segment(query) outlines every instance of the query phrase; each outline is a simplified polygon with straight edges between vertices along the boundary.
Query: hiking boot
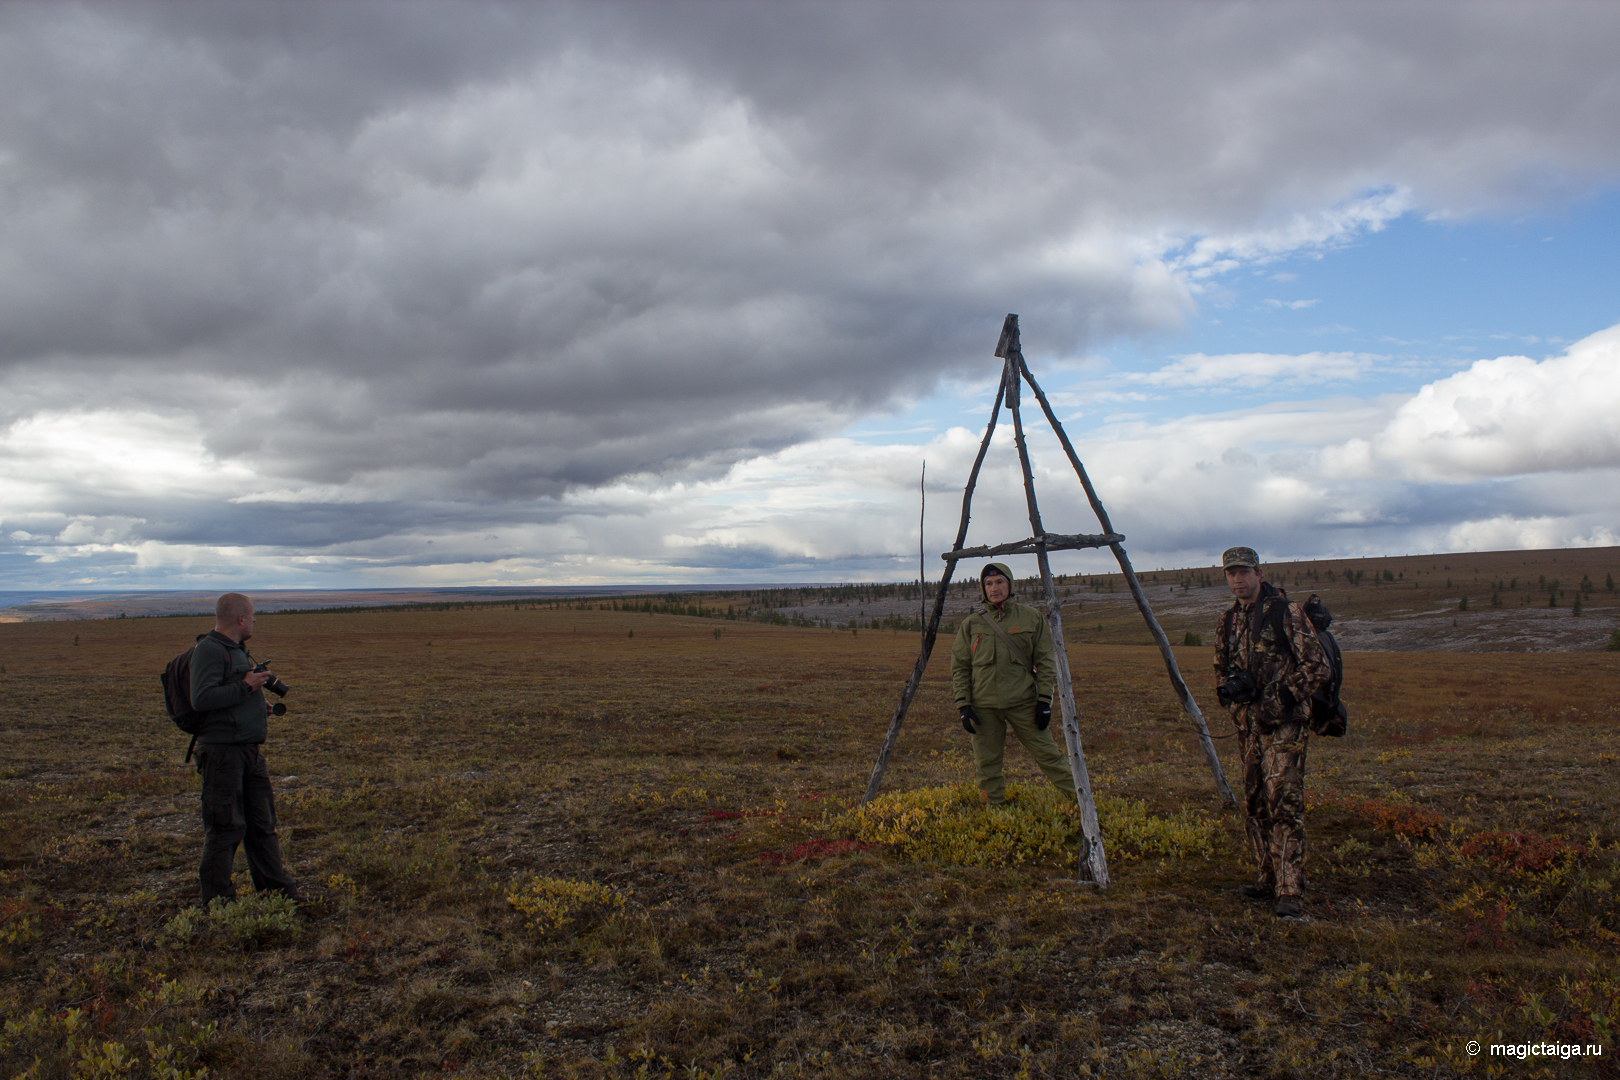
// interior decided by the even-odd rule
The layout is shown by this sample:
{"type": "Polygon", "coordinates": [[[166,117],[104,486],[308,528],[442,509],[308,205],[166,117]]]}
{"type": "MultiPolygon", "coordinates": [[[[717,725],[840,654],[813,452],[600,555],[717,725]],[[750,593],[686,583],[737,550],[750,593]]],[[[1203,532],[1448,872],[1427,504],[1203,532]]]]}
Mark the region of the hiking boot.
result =
{"type": "Polygon", "coordinates": [[[1302,917],[1304,913],[1302,900],[1301,896],[1285,895],[1278,897],[1274,910],[1274,914],[1279,917],[1296,918],[1302,917]]]}
{"type": "Polygon", "coordinates": [[[1240,894],[1247,899],[1257,901],[1271,901],[1275,896],[1275,886],[1269,883],[1248,883],[1239,887],[1240,894]]]}

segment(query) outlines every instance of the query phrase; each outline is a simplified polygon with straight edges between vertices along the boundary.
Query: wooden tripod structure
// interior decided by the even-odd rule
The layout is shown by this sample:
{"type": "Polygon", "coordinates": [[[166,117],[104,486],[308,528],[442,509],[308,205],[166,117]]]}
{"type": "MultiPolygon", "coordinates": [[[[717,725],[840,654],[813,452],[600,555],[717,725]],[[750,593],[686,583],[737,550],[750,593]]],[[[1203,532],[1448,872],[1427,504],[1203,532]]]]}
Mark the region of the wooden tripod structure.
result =
{"type": "Polygon", "coordinates": [[[983,439],[965,487],[959,527],[952,550],[941,555],[946,564],[924,634],[921,653],[900,697],[863,798],[863,803],[875,797],[910,704],[918,688],[936,640],[950,581],[959,560],[1007,554],[1036,554],[1039,565],[1053,645],[1063,733],[1080,809],[1083,841],[1080,859],[1080,878],[1105,887],[1109,882],[1107,864],[1080,738],[1060,611],[1047,555],[1050,551],[1108,547],[1114,554],[1135,601],[1161,652],[1172,686],[1196,728],[1218,791],[1227,807],[1236,805],[1200,710],[1182,678],[1167,637],[1155,617],[1123,547],[1125,537],[1115,531],[1065,431],[1022,357],[1017,314],[1008,314],[994,355],[1003,360],[1002,378],[983,439]],[[1094,535],[1047,534],[1042,524],[1020,412],[1020,386],[1027,381],[1074,469],[1104,532],[1094,535]],[[991,546],[963,548],[969,525],[973,492],[1004,402],[1011,415],[1022,474],[1032,536],[1028,539],[991,546]]]}

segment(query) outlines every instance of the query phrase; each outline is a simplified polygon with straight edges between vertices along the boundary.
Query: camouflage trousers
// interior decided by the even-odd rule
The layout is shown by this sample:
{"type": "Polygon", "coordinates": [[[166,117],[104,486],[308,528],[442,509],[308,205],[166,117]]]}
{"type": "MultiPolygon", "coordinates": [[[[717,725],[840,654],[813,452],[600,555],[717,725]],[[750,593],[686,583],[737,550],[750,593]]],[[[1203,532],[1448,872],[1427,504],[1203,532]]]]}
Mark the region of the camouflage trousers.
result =
{"type": "Polygon", "coordinates": [[[1302,896],[1305,890],[1304,868],[1306,853],[1304,775],[1309,726],[1301,723],[1284,723],[1273,731],[1263,733],[1253,724],[1239,729],[1238,736],[1243,765],[1247,839],[1258,869],[1257,882],[1275,889],[1276,895],[1302,896]]]}

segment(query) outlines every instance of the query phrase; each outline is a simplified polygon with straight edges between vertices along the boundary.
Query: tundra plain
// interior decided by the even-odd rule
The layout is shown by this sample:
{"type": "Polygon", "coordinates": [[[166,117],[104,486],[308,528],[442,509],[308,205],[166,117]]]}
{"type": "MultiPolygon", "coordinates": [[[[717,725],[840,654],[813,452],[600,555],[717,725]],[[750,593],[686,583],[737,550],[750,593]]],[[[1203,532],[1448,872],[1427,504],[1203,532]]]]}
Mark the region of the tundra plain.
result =
{"type": "MultiPolygon", "coordinates": [[[[1620,609],[1604,576],[1620,570],[1614,549],[1279,566],[1272,572],[1298,598],[1317,590],[1341,616],[1350,735],[1312,741],[1307,785],[1311,850],[1306,919],[1279,920],[1235,891],[1250,876],[1239,815],[1221,806],[1197,743],[1116,577],[1065,581],[1065,621],[1087,759],[1102,808],[1113,886],[1076,885],[1072,819],[1055,811],[1026,755],[1008,749],[1015,805],[996,820],[970,803],[971,761],[951,703],[943,637],[885,780],[886,817],[853,813],[919,641],[898,625],[918,601],[877,591],[767,605],[757,596],[693,595],[693,614],[629,610],[638,597],[261,616],[251,648],[294,687],[268,745],[286,860],[312,896],[297,912],[252,898],[217,912],[195,911],[198,777],[180,761],[186,742],[163,715],[155,675],[210,619],[148,618],[0,624],[0,1060],[8,1076],[321,1077],[1616,1076],[1620,938],[1620,652],[1604,651],[1620,609]],[[1492,1057],[1489,1044],[1602,1046],[1601,1057],[1492,1057]],[[850,629],[772,624],[815,613],[850,629]]],[[[1208,569],[1143,575],[1174,641],[1210,628],[1225,602],[1208,569]]],[[[1208,646],[1177,646],[1178,660],[1218,736],[1228,727],[1212,699],[1208,646]]],[[[1218,741],[1229,781],[1240,786],[1232,739],[1218,741]]]]}

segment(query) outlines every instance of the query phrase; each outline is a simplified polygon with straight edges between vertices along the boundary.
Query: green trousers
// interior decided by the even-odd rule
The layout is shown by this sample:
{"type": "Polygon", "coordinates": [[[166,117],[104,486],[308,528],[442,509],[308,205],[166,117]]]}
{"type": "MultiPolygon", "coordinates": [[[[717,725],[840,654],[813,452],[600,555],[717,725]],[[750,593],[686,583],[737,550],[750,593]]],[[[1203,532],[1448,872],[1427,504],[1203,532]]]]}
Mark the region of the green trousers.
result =
{"type": "Polygon", "coordinates": [[[991,804],[998,805],[1005,802],[1005,786],[1003,776],[1004,746],[1007,732],[1010,728],[1053,786],[1075,797],[1073,776],[1065,753],[1056,744],[1051,729],[1040,730],[1035,725],[1033,700],[1027,707],[1010,710],[992,709],[975,706],[977,734],[970,737],[977,768],[977,785],[991,804]]]}

